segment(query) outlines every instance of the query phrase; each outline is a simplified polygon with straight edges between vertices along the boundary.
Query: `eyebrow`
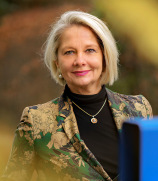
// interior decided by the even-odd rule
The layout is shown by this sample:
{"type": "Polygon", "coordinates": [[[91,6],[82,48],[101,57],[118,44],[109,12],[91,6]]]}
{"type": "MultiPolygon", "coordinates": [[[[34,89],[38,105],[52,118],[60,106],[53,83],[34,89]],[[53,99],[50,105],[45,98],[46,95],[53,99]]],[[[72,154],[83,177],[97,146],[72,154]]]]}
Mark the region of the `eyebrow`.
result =
{"type": "MultiPolygon", "coordinates": [[[[89,44],[85,45],[85,48],[92,47],[96,47],[96,48],[100,47],[99,44],[89,44]]],[[[71,46],[68,45],[67,47],[67,45],[61,48],[62,52],[64,49],[77,49],[75,47],[71,46]]]]}

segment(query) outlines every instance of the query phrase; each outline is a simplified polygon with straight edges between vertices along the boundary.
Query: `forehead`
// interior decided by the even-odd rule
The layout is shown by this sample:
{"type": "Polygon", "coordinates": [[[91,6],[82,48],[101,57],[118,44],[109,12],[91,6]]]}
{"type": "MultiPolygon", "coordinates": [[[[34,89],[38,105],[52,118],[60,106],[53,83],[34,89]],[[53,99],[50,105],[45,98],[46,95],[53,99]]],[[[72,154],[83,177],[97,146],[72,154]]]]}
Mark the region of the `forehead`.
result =
{"type": "Polygon", "coordinates": [[[60,43],[64,43],[64,44],[68,42],[73,41],[73,40],[76,41],[77,39],[82,40],[89,41],[87,40],[92,41],[98,42],[97,41],[97,37],[95,33],[87,26],[81,25],[72,25],[68,27],[62,32],[60,39],[60,43]]]}

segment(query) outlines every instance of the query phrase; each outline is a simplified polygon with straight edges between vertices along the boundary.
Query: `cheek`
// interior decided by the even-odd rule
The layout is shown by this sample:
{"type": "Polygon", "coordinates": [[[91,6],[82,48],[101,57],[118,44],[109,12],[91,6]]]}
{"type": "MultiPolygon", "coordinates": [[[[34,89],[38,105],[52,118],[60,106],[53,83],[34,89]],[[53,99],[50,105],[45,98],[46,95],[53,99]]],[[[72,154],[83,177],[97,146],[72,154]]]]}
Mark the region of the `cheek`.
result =
{"type": "Polygon", "coordinates": [[[98,62],[97,60],[96,66],[97,64],[98,69],[102,71],[104,67],[104,62],[102,57],[99,57],[98,61],[99,60],[101,61],[98,62]]]}
{"type": "Polygon", "coordinates": [[[70,64],[65,63],[61,63],[60,66],[61,72],[65,74],[69,72],[71,69],[72,68],[68,65],[70,64]]]}
{"type": "Polygon", "coordinates": [[[72,65],[72,63],[71,59],[66,58],[62,56],[58,55],[58,63],[59,67],[61,70],[62,72],[62,70],[65,71],[70,70],[72,65]]]}
{"type": "Polygon", "coordinates": [[[98,67],[101,72],[103,72],[104,68],[104,60],[103,56],[101,56],[97,59],[101,61],[98,62],[98,67]]]}
{"type": "Polygon", "coordinates": [[[64,60],[65,59],[60,58],[62,57],[58,55],[58,67],[59,67],[61,71],[65,69],[66,68],[66,64],[64,60]]]}

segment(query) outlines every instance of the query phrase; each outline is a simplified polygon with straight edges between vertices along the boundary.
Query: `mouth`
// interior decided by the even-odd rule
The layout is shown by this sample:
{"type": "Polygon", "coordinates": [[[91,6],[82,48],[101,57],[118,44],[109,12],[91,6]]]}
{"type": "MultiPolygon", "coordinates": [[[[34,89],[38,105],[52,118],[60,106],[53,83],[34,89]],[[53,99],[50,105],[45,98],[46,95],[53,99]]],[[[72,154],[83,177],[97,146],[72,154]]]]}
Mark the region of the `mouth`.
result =
{"type": "Polygon", "coordinates": [[[74,71],[73,74],[75,74],[77,76],[83,76],[89,73],[91,71],[89,70],[85,70],[83,71],[74,71]]]}

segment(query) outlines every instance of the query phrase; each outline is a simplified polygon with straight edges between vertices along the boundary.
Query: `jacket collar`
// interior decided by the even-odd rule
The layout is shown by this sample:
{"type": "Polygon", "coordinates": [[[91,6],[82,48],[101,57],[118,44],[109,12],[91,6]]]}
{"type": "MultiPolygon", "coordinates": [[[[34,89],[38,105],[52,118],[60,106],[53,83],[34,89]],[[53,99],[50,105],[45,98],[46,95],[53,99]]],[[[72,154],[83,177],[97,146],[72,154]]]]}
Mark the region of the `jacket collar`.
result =
{"type": "MultiPolygon", "coordinates": [[[[83,159],[95,170],[104,178],[108,181],[112,181],[111,179],[101,165],[97,160],[95,157],[87,147],[83,140],[81,140],[77,124],[76,118],[74,114],[71,100],[68,98],[63,94],[59,99],[59,116],[62,121],[62,125],[64,130],[67,135],[68,138],[76,150],[83,159]]],[[[124,111],[126,106],[125,102],[121,100],[120,95],[108,89],[107,90],[106,88],[109,105],[112,111],[113,117],[116,124],[118,130],[120,130],[121,129],[122,121],[128,118],[128,113],[127,115],[128,110],[127,108],[126,111],[124,111]]]]}

